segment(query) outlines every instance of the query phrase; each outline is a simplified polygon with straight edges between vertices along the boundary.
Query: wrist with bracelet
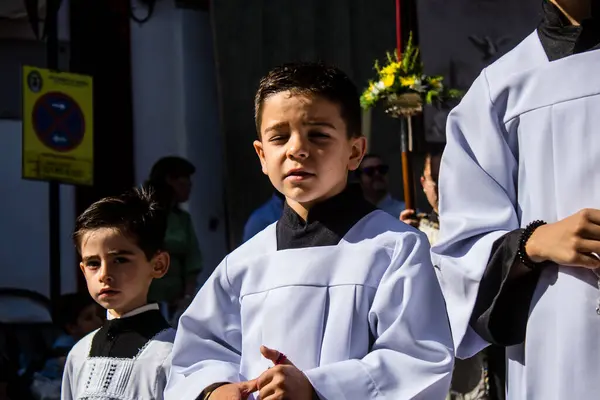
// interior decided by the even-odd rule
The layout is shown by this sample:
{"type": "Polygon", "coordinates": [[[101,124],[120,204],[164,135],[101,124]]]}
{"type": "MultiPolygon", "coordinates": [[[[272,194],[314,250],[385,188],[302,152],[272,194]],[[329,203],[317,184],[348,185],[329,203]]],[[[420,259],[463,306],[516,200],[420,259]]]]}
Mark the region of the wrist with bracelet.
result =
{"type": "Polygon", "coordinates": [[[527,243],[536,229],[546,224],[546,222],[541,220],[535,220],[527,225],[521,234],[519,240],[518,256],[521,263],[529,269],[532,270],[536,269],[542,263],[537,263],[531,260],[531,258],[527,255],[526,248],[527,243]]]}

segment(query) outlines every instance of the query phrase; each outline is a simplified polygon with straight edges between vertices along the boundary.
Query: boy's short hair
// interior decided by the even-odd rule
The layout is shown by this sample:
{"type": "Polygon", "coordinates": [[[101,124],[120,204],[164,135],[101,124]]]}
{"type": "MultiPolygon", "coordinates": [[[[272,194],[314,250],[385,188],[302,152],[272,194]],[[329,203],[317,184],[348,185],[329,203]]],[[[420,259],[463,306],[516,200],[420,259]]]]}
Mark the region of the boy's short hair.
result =
{"type": "Polygon", "coordinates": [[[66,331],[67,326],[71,324],[76,324],[79,317],[83,310],[92,304],[96,304],[88,292],[83,293],[73,293],[62,295],[59,300],[56,311],[54,314],[54,323],[66,331]]]}
{"type": "Polygon", "coordinates": [[[277,93],[288,91],[294,94],[299,94],[319,96],[339,105],[341,115],[346,125],[348,137],[361,137],[361,110],[358,89],[347,75],[336,67],[320,63],[306,62],[304,63],[290,63],[279,66],[271,70],[266,76],[261,79],[255,98],[255,119],[257,132],[260,139],[260,129],[262,117],[262,108],[265,100],[270,96],[277,93]]]}
{"type": "Polygon", "coordinates": [[[144,188],[136,188],[117,197],[108,197],[98,201],[93,204],[77,218],[73,238],[78,251],[81,252],[81,239],[86,232],[104,228],[112,228],[117,229],[123,234],[129,236],[136,241],[137,246],[141,249],[149,260],[162,249],[167,225],[167,212],[154,198],[152,192],[144,188]]]}

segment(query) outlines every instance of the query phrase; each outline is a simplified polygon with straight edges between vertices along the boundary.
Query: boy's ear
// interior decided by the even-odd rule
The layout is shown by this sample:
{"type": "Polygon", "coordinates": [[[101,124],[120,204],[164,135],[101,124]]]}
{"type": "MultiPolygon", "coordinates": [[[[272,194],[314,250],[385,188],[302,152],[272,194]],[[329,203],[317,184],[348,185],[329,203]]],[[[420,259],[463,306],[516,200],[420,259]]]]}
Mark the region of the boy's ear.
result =
{"type": "Polygon", "coordinates": [[[349,161],[348,168],[351,171],[357,170],[366,152],[366,147],[367,143],[365,137],[361,135],[362,136],[356,137],[351,139],[351,152],[349,161]]]}
{"type": "Polygon", "coordinates": [[[170,264],[170,256],[168,252],[162,251],[156,254],[152,260],[152,269],[153,267],[152,276],[155,280],[156,279],[162,278],[168,271],[170,264]]]}
{"type": "Polygon", "coordinates": [[[80,262],[79,265],[82,272],[83,273],[85,274],[85,267],[83,262],[80,262]]]}
{"type": "Polygon", "coordinates": [[[268,172],[265,158],[263,145],[261,141],[256,139],[253,143],[254,148],[258,156],[261,163],[262,171],[265,175],[268,175],[268,172]]]}

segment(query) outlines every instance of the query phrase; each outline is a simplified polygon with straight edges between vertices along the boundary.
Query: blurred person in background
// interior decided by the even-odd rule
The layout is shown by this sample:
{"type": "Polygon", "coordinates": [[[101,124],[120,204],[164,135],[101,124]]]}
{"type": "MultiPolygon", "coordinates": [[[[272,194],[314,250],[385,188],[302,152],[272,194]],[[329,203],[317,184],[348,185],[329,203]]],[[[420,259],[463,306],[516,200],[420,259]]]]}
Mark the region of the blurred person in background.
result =
{"type": "Polygon", "coordinates": [[[243,236],[243,242],[247,241],[268,226],[278,221],[282,214],[285,196],[276,190],[269,200],[253,211],[245,224],[243,236]]]}
{"type": "Polygon", "coordinates": [[[439,230],[439,210],[438,179],[440,164],[444,146],[443,144],[428,144],[429,149],[425,156],[423,171],[420,180],[423,191],[431,208],[431,212],[427,213],[418,212],[412,209],[403,210],[400,215],[400,220],[419,229],[427,235],[429,240],[432,245],[436,243],[439,230]]]}
{"type": "Polygon", "coordinates": [[[175,156],[170,156],[159,159],[153,166],[146,186],[155,192],[155,196],[164,208],[169,209],[164,248],[170,255],[170,267],[167,273],[163,278],[154,280],[150,288],[149,299],[160,304],[166,319],[172,321],[174,315],[187,307],[193,298],[197,287],[197,278],[202,269],[202,259],[198,241],[193,225],[190,214],[181,208],[180,204],[188,201],[191,193],[192,186],[191,177],[195,172],[195,166],[185,159],[175,156]]]}
{"type": "Polygon", "coordinates": [[[68,353],[78,341],[88,334],[100,328],[103,322],[99,315],[99,307],[88,292],[66,294],[61,297],[54,323],[62,329],[62,334],[55,340],[50,353],[41,371],[35,373],[31,387],[31,391],[35,398],[45,400],[60,399],[62,378],[68,353]]]}
{"type": "Polygon", "coordinates": [[[361,186],[365,199],[378,208],[386,212],[396,218],[399,218],[400,214],[405,208],[405,203],[392,197],[389,191],[389,186],[388,177],[389,167],[380,156],[372,154],[367,154],[363,159],[359,168],[355,173],[361,186]]]}

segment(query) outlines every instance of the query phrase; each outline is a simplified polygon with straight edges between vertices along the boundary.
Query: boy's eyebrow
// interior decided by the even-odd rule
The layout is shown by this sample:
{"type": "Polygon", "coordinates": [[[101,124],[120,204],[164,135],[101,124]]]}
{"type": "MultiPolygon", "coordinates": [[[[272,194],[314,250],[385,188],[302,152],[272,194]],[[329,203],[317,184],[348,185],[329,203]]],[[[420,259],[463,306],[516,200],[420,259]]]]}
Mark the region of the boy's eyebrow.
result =
{"type": "MultiPolygon", "coordinates": [[[[112,256],[132,255],[136,254],[134,252],[127,250],[122,250],[114,249],[116,250],[112,250],[108,251],[108,254],[112,256]]],[[[92,259],[96,259],[100,257],[97,255],[92,255],[88,256],[82,257],[82,261],[86,262],[92,259]]]]}
{"type": "Polygon", "coordinates": [[[331,123],[324,121],[308,121],[303,124],[305,125],[319,127],[327,127],[332,129],[336,129],[336,127],[331,123]]]}
{"type": "Polygon", "coordinates": [[[271,131],[277,131],[280,129],[288,126],[288,123],[286,122],[279,122],[265,129],[265,133],[267,133],[271,131]]]}
{"type": "MultiPolygon", "coordinates": [[[[336,129],[335,125],[329,122],[325,121],[307,121],[302,124],[306,126],[319,127],[327,127],[332,129],[336,129]]],[[[269,133],[271,131],[276,131],[280,130],[280,129],[288,126],[288,122],[280,122],[278,123],[273,125],[265,129],[265,133],[269,133]]]]}
{"type": "Polygon", "coordinates": [[[134,255],[134,252],[128,250],[124,250],[114,249],[116,250],[112,250],[108,251],[108,254],[111,255],[134,255]]]}

